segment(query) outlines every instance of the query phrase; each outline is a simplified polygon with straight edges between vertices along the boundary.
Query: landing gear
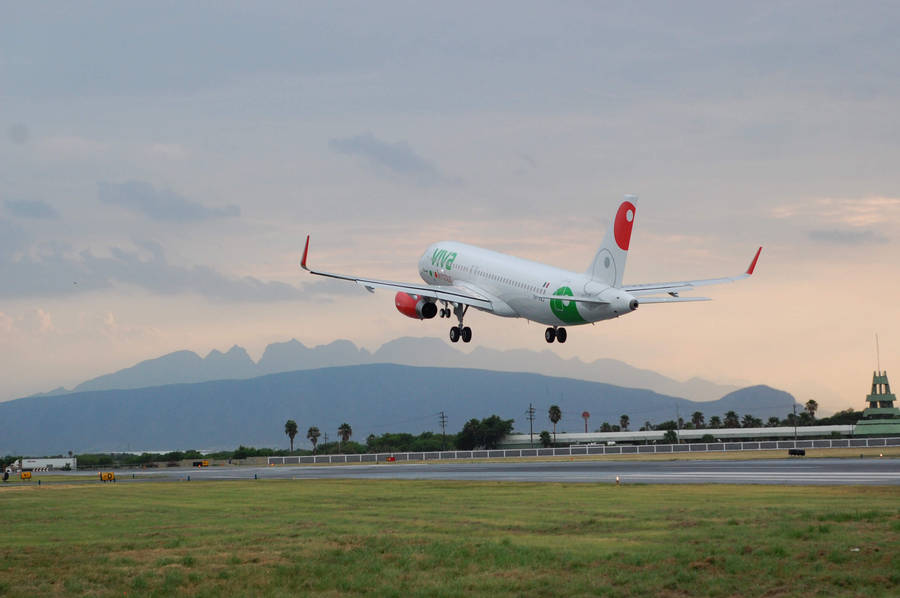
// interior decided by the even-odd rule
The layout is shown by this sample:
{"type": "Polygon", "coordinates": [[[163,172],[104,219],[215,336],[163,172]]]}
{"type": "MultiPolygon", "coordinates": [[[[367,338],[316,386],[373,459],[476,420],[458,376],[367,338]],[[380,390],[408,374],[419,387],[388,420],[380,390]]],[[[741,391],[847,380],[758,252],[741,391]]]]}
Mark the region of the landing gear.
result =
{"type": "Polygon", "coordinates": [[[567,334],[566,329],[561,327],[557,328],[552,327],[548,327],[545,331],[545,339],[547,343],[553,343],[555,339],[560,343],[565,343],[567,339],[567,334]]]}
{"type": "MultiPolygon", "coordinates": [[[[459,322],[459,326],[453,326],[450,330],[450,339],[452,343],[458,342],[461,338],[464,343],[470,343],[472,336],[472,329],[463,325],[463,318],[468,308],[468,307],[461,304],[456,304],[453,309],[453,313],[457,316],[459,322]]],[[[447,317],[450,317],[450,308],[441,311],[447,311],[447,317]]]]}

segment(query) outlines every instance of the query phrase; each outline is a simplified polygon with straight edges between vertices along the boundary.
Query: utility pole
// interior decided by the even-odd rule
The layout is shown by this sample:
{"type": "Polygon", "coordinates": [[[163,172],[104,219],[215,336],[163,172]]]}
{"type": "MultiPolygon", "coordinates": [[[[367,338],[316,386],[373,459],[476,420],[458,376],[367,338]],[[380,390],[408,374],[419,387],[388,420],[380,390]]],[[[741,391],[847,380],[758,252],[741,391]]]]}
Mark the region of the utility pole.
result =
{"type": "Polygon", "coordinates": [[[328,436],[327,432],[325,432],[323,434],[324,438],[324,442],[323,449],[327,451],[328,436]]]}
{"type": "Polygon", "coordinates": [[[445,429],[447,421],[447,417],[444,411],[439,412],[439,421],[441,426],[442,432],[442,451],[445,450],[445,442],[446,438],[445,429]]]}
{"type": "Polygon", "coordinates": [[[796,403],[794,403],[793,406],[793,414],[794,431],[795,447],[796,449],[797,435],[797,422],[796,407],[796,403]]]}
{"type": "Polygon", "coordinates": [[[677,438],[677,443],[680,444],[680,437],[681,425],[680,410],[678,405],[676,403],[676,416],[677,438]]]}
{"type": "Polygon", "coordinates": [[[526,416],[530,423],[530,445],[532,449],[534,447],[533,436],[533,422],[535,418],[535,409],[530,402],[527,412],[526,410],[526,416]]]}

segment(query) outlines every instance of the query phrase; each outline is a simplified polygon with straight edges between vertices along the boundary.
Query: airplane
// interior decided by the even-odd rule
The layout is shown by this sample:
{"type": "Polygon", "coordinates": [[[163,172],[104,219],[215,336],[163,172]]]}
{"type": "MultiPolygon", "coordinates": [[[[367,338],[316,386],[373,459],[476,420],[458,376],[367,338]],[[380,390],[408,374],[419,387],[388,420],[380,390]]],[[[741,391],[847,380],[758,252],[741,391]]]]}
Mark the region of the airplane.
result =
{"type": "Polygon", "coordinates": [[[450,342],[471,342],[472,329],[464,324],[464,317],[470,307],[501,317],[523,318],[546,325],[544,336],[547,343],[566,343],[568,326],[591,324],[629,314],[643,304],[709,301],[707,297],[682,297],[681,293],[698,287],[742,280],[752,275],[762,250],[760,246],[745,273],[731,277],[649,284],[622,284],[636,211],[637,195],[627,195],[618,207],[610,227],[586,272],[575,272],[454,241],[442,241],[429,246],[418,261],[419,274],[425,284],[396,282],[313,270],[308,265],[310,237],[308,235],[300,266],[311,274],[354,282],[373,292],[377,288],[395,290],[395,308],[405,316],[422,320],[434,318],[439,313],[442,318],[456,317],[459,323],[450,328],[450,342]]]}

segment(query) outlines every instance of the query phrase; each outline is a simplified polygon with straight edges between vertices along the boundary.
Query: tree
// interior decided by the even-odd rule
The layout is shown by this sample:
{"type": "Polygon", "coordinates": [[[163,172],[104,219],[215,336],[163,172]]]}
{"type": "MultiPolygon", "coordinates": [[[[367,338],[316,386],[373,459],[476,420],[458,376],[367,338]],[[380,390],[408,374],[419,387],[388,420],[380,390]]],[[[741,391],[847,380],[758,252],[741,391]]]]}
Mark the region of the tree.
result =
{"type": "Polygon", "coordinates": [[[628,427],[630,420],[629,416],[626,414],[624,414],[620,416],[620,426],[621,430],[625,431],[629,428],[628,427]]]}
{"type": "Polygon", "coordinates": [[[769,427],[777,427],[780,425],[781,421],[777,416],[773,416],[769,418],[768,419],[766,426],[769,427]]]}
{"type": "Polygon", "coordinates": [[[692,414],[691,418],[691,422],[695,428],[699,429],[704,427],[704,415],[701,411],[697,411],[692,414]]]}
{"type": "Polygon", "coordinates": [[[600,427],[600,431],[604,433],[613,431],[611,425],[607,422],[603,422],[600,427]]]}
{"type": "Polygon", "coordinates": [[[548,412],[548,416],[553,425],[553,439],[554,445],[556,442],[556,424],[560,421],[562,416],[561,409],[556,405],[551,405],[548,412]]]}
{"type": "Polygon", "coordinates": [[[663,439],[665,443],[670,444],[677,444],[678,440],[677,434],[675,430],[670,429],[665,432],[663,439]]]}
{"type": "Polygon", "coordinates": [[[815,414],[818,408],[818,403],[813,399],[811,399],[806,402],[804,407],[806,411],[809,415],[812,420],[815,420],[815,414]]]}
{"type": "Polygon", "coordinates": [[[552,442],[551,436],[549,432],[545,430],[541,431],[539,436],[542,446],[546,448],[551,446],[552,442]]]}
{"type": "Polygon", "coordinates": [[[346,422],[341,424],[341,425],[338,429],[338,433],[343,443],[345,443],[349,440],[352,435],[352,429],[350,425],[346,422]]]}
{"type": "Polygon", "coordinates": [[[724,419],[724,428],[740,428],[740,422],[738,414],[734,410],[726,412],[724,419]]]}
{"type": "Polygon", "coordinates": [[[758,418],[755,417],[750,414],[745,414],[741,421],[741,427],[746,428],[751,428],[762,427],[762,421],[758,418]]]}
{"type": "Polygon", "coordinates": [[[480,421],[474,418],[467,422],[457,436],[457,447],[461,450],[470,450],[480,447],[491,449],[496,448],[500,440],[512,430],[514,419],[504,420],[495,414],[480,421]]]}
{"type": "Polygon", "coordinates": [[[284,430],[286,435],[288,435],[290,440],[290,449],[293,453],[293,445],[294,439],[298,432],[298,425],[294,420],[290,419],[286,421],[284,430]]]}
{"type": "Polygon", "coordinates": [[[721,418],[718,416],[712,416],[709,421],[709,427],[714,429],[721,428],[722,424],[721,418]]]}
{"type": "Polygon", "coordinates": [[[310,440],[313,445],[313,452],[315,454],[319,436],[320,437],[321,433],[318,427],[313,426],[308,429],[307,435],[307,439],[310,440]]]}

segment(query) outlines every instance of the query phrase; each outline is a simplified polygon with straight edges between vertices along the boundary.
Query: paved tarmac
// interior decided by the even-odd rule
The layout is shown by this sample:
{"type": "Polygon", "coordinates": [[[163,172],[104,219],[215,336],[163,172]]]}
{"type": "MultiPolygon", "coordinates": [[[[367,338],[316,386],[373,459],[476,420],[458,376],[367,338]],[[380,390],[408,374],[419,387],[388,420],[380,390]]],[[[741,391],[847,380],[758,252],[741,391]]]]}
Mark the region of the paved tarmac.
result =
{"type": "MultiPolygon", "coordinates": [[[[843,459],[832,458],[818,459],[798,458],[775,460],[709,461],[695,460],[673,461],[591,461],[447,463],[318,466],[222,467],[150,471],[143,471],[136,475],[162,479],[219,480],[234,479],[372,479],[499,481],[540,482],[589,482],[614,483],[617,476],[622,483],[663,484],[703,484],[707,483],[801,485],[900,485],[900,459],[890,458],[843,459]]],[[[127,473],[121,472],[120,479],[127,478],[127,473]]]]}

